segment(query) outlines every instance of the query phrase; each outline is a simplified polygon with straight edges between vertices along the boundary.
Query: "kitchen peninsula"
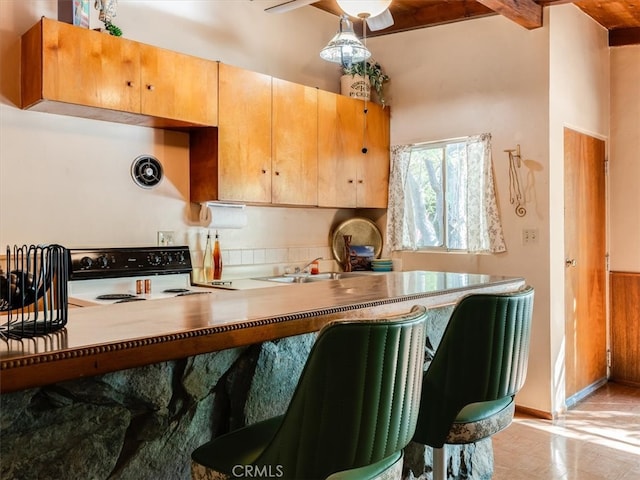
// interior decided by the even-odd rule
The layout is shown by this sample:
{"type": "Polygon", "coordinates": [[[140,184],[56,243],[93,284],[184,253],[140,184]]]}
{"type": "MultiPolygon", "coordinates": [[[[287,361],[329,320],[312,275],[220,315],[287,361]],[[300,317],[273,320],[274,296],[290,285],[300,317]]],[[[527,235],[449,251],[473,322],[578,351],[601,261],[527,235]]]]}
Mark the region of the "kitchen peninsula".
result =
{"type": "MultiPolygon", "coordinates": [[[[339,318],[362,318],[407,311],[416,303],[429,307],[428,333],[430,344],[436,348],[455,302],[467,293],[515,291],[524,285],[524,279],[489,275],[415,271],[386,273],[269,288],[235,291],[214,289],[212,294],[184,296],[154,301],[70,309],[67,327],[46,339],[1,342],[0,358],[2,395],[1,449],[3,478],[69,478],[70,469],[80,478],[189,478],[189,456],[194,447],[219,434],[284,412],[317,332],[324,324],[339,318]],[[31,446],[26,452],[23,446],[27,437],[31,446]]],[[[491,469],[491,455],[481,454],[484,446],[472,446],[476,450],[464,453],[463,467],[491,469]]]]}
{"type": "Polygon", "coordinates": [[[487,275],[413,271],[364,276],[309,284],[286,285],[276,288],[236,291],[212,289],[212,295],[197,295],[152,302],[140,302],[70,310],[68,323],[65,329],[46,338],[18,341],[6,340],[0,345],[1,393],[8,392],[91,375],[230,348],[316,331],[331,320],[389,314],[409,310],[413,304],[421,304],[431,308],[455,302],[461,295],[477,291],[502,291],[513,290],[524,284],[522,279],[487,275]]]}

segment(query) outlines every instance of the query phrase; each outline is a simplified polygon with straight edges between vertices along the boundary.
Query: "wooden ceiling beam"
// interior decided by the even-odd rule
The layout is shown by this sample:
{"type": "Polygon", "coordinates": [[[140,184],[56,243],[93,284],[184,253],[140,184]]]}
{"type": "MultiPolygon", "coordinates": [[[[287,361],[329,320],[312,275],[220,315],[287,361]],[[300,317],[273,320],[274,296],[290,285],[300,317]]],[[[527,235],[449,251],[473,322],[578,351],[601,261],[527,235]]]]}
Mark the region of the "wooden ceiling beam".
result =
{"type": "MultiPolygon", "coordinates": [[[[413,2],[415,5],[410,5],[398,6],[398,10],[394,17],[394,25],[386,29],[367,33],[370,37],[412,30],[429,26],[435,26],[477,18],[496,15],[493,10],[475,1],[465,0],[445,0],[447,1],[429,2],[413,2]]],[[[361,27],[358,31],[361,33],[361,27]]]]}
{"type": "Polygon", "coordinates": [[[532,0],[476,0],[480,3],[515,22],[525,28],[530,30],[541,27],[543,23],[542,16],[543,6],[532,0]]]}
{"type": "MultiPolygon", "coordinates": [[[[573,4],[610,31],[621,30],[611,34],[610,45],[621,45],[638,44],[636,28],[640,28],[640,0],[609,0],[605,1],[583,0],[393,0],[389,8],[396,23],[387,29],[368,33],[369,37],[383,35],[486,16],[499,14],[528,29],[540,28],[543,24],[543,10],[564,4],[573,4]]],[[[343,13],[334,0],[317,0],[313,6],[336,15],[343,13]]],[[[362,22],[355,20],[353,25],[360,36],[362,22]]]]}
{"type": "Polygon", "coordinates": [[[609,46],[616,46],[635,45],[640,44],[640,27],[636,27],[634,28],[624,28],[614,29],[609,31],[609,46]]]}
{"type": "MultiPolygon", "coordinates": [[[[450,23],[488,16],[496,15],[496,12],[474,0],[443,0],[439,1],[413,0],[393,1],[390,8],[394,19],[394,25],[385,29],[377,31],[368,30],[367,37],[379,36],[450,23]]],[[[319,0],[311,6],[339,16],[342,12],[335,0],[319,0]]],[[[352,18],[354,25],[354,30],[358,36],[362,36],[362,25],[360,21],[352,18]]]]}

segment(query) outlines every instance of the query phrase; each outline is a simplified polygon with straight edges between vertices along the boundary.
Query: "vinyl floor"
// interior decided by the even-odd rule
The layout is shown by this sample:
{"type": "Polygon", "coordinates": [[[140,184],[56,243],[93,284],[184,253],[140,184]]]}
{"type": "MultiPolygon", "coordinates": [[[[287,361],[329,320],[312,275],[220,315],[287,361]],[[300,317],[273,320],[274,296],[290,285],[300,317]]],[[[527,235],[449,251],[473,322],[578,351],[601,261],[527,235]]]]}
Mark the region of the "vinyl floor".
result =
{"type": "Polygon", "coordinates": [[[493,436],[494,460],[494,480],[640,480],[640,389],[609,382],[580,402],[560,418],[553,421],[517,414],[510,427],[493,436]]]}

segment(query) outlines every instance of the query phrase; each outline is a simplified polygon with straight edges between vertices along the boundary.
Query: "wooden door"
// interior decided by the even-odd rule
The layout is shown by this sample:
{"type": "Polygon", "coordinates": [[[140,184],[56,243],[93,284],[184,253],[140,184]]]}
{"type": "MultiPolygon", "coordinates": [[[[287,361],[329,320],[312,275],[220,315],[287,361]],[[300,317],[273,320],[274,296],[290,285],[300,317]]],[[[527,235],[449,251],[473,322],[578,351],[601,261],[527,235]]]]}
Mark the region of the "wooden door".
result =
{"type": "Polygon", "coordinates": [[[219,178],[219,199],[235,201],[263,203],[271,203],[271,158],[272,106],[271,77],[224,64],[219,64],[218,172],[219,178]]]}
{"type": "Polygon", "coordinates": [[[373,103],[368,103],[367,108],[365,146],[368,152],[362,155],[358,164],[357,185],[357,207],[387,208],[388,200],[388,187],[390,164],[390,136],[389,109],[373,103]]]}
{"type": "Polygon", "coordinates": [[[272,203],[284,204],[316,206],[318,201],[318,90],[313,88],[273,78],[273,85],[272,178],[272,203]]]}
{"type": "Polygon", "coordinates": [[[364,102],[341,95],[323,91],[318,91],[318,205],[326,207],[353,208],[357,206],[356,189],[356,184],[358,172],[358,163],[362,154],[364,128],[364,102]]]}
{"type": "Polygon", "coordinates": [[[215,62],[167,50],[141,44],[141,113],[154,117],[181,120],[189,123],[206,126],[216,126],[218,113],[218,64],[215,62]]]}
{"type": "Polygon", "coordinates": [[[564,132],[565,180],[565,336],[566,398],[570,397],[605,379],[607,374],[606,361],[606,205],[605,178],[605,142],[566,128],[564,132]]]}
{"type": "Polygon", "coordinates": [[[138,113],[140,109],[140,98],[139,43],[44,18],[23,36],[23,50],[22,107],[26,108],[43,99],[71,104],[138,113]]]}

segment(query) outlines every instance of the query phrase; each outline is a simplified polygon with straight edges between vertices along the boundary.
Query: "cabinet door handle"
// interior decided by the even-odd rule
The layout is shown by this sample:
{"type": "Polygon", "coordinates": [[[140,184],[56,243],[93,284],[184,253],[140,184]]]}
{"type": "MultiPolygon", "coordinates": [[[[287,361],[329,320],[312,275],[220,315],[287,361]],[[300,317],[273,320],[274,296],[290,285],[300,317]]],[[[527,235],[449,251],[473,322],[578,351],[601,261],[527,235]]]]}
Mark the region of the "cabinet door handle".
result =
{"type": "Polygon", "coordinates": [[[359,184],[363,184],[364,183],[363,180],[359,180],[358,182],[359,184]]]}
{"type": "Polygon", "coordinates": [[[279,170],[278,172],[277,170],[275,173],[276,176],[279,176],[280,174],[279,170]]]}
{"type": "Polygon", "coordinates": [[[131,81],[127,81],[126,85],[129,87],[134,87],[134,83],[131,81]]]}
{"type": "Polygon", "coordinates": [[[262,174],[266,174],[267,172],[267,170],[265,169],[260,170],[262,171],[262,174]]]}
{"type": "Polygon", "coordinates": [[[153,86],[155,85],[149,84],[146,86],[147,90],[152,91],[153,91],[155,87],[153,86]]]}
{"type": "Polygon", "coordinates": [[[355,182],[351,179],[349,179],[348,182],[349,184],[353,184],[355,182]]]}
{"type": "Polygon", "coordinates": [[[565,266],[568,267],[574,267],[578,264],[577,263],[575,259],[566,259],[565,262],[565,266]]]}

